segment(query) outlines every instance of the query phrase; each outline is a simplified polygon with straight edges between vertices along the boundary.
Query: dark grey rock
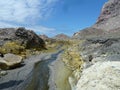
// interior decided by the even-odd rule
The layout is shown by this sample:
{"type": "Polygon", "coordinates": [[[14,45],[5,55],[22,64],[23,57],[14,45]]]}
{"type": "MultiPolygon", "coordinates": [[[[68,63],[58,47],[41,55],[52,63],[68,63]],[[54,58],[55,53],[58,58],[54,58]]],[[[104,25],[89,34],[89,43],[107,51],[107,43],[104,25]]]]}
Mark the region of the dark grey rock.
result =
{"type": "Polygon", "coordinates": [[[120,38],[92,38],[94,39],[89,39],[84,42],[81,47],[82,47],[82,49],[81,54],[85,62],[91,62],[89,61],[93,62],[92,59],[95,60],[95,59],[99,61],[99,60],[103,61],[105,60],[112,61],[110,60],[116,61],[120,61],[120,56],[119,58],[120,52],[120,38]],[[90,58],[91,57],[93,58],[90,58]]]}
{"type": "Polygon", "coordinates": [[[19,28],[1,28],[0,31],[0,44],[1,46],[8,41],[15,41],[19,42],[19,43],[27,48],[45,48],[45,42],[36,34],[32,31],[28,30],[24,29],[26,28],[21,27],[19,28]]]}

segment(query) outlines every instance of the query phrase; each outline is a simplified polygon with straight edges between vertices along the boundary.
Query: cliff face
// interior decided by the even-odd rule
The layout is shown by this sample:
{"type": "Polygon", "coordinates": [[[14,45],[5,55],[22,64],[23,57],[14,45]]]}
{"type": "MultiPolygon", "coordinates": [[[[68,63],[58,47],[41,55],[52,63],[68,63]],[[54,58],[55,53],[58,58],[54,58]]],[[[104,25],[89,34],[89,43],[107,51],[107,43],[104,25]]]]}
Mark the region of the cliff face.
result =
{"type": "Polygon", "coordinates": [[[106,2],[102,9],[101,13],[95,25],[94,26],[94,27],[106,30],[108,30],[106,31],[120,27],[120,0],[108,0],[110,1],[106,2]]]}
{"type": "Polygon", "coordinates": [[[120,33],[120,0],[107,0],[109,1],[105,3],[101,11],[101,13],[99,17],[98,18],[98,19],[94,25],[86,29],[82,30],[81,30],[73,35],[73,38],[83,39],[84,38],[91,38],[91,36],[94,37],[99,36],[103,37],[104,36],[113,36],[114,33],[115,36],[119,36],[115,34],[117,34],[120,33]]]}

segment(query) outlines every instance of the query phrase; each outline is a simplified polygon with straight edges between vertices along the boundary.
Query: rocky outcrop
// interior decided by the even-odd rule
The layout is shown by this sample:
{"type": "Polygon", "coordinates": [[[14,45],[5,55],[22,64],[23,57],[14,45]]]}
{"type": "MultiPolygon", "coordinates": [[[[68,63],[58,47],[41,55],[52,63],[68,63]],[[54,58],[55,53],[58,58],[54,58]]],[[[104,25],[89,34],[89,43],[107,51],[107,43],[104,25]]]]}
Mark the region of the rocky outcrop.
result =
{"type": "Polygon", "coordinates": [[[11,54],[5,54],[4,57],[0,57],[0,68],[3,69],[7,69],[16,68],[18,65],[19,67],[22,62],[22,57],[17,55],[11,54]]]}
{"type": "Polygon", "coordinates": [[[114,37],[119,36],[120,30],[120,0],[108,0],[108,2],[106,2],[102,9],[100,16],[99,15],[98,19],[94,25],[86,29],[80,30],[80,31],[75,33],[73,36],[73,38],[82,39],[84,39],[94,37],[114,37]]]}
{"type": "Polygon", "coordinates": [[[106,3],[105,4],[102,9],[101,13],[95,25],[94,26],[94,27],[106,30],[109,31],[107,30],[115,29],[119,27],[120,27],[120,0],[110,0],[106,3]]]}
{"type": "Polygon", "coordinates": [[[74,39],[82,39],[95,37],[99,37],[105,34],[105,31],[101,30],[103,29],[92,28],[94,27],[90,27],[88,28],[87,28],[75,33],[74,34],[72,37],[74,39]]]}
{"type": "Polygon", "coordinates": [[[69,40],[70,38],[70,37],[64,34],[59,34],[54,37],[53,38],[53,39],[60,40],[69,40]]]}
{"type": "Polygon", "coordinates": [[[81,49],[81,56],[84,62],[83,67],[83,68],[80,79],[79,79],[75,90],[119,90],[120,88],[120,81],[119,76],[120,66],[119,68],[120,62],[120,38],[92,38],[84,41],[85,42],[81,44],[83,45],[79,45],[81,49]]]}
{"type": "Polygon", "coordinates": [[[118,38],[92,38],[94,39],[89,39],[84,42],[80,47],[82,47],[81,50],[81,55],[85,63],[86,62],[87,64],[91,64],[89,63],[93,64],[97,62],[102,61],[102,62],[107,60],[108,61],[120,61],[120,46],[119,48],[120,44],[120,39],[118,38]]]}
{"type": "Polygon", "coordinates": [[[45,48],[45,44],[43,40],[36,34],[32,31],[28,30],[25,29],[25,28],[19,27],[21,28],[4,28],[0,29],[0,45],[3,46],[6,42],[11,41],[15,41],[16,43],[16,41],[20,43],[21,46],[25,46],[24,47],[29,49],[30,48],[45,48]]]}
{"type": "Polygon", "coordinates": [[[77,84],[76,90],[120,90],[120,62],[116,61],[118,62],[114,61],[110,61],[112,62],[99,62],[95,64],[89,68],[85,69],[82,73],[82,75],[80,79],[77,84]]]}

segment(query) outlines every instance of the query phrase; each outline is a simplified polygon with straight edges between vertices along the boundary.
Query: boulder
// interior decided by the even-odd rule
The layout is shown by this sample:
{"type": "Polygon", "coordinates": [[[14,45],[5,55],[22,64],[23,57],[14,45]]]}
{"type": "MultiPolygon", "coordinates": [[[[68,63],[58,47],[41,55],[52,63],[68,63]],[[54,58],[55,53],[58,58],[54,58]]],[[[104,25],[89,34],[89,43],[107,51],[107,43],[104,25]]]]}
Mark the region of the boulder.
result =
{"type": "Polygon", "coordinates": [[[113,61],[109,62],[98,62],[96,63],[92,66],[86,69],[84,69],[81,75],[81,77],[78,82],[76,88],[76,90],[120,90],[120,62],[118,61],[113,61]]]}
{"type": "Polygon", "coordinates": [[[36,33],[30,30],[27,30],[23,27],[19,27],[21,28],[1,28],[0,31],[0,46],[3,46],[6,42],[10,41],[8,42],[14,42],[12,41],[17,42],[21,43],[19,44],[21,45],[28,49],[33,48],[38,48],[42,49],[45,48],[45,44],[44,40],[39,37],[36,33]]]}
{"type": "Polygon", "coordinates": [[[15,68],[21,64],[22,62],[22,57],[17,55],[12,54],[8,53],[10,54],[5,54],[3,58],[1,56],[0,61],[0,68],[3,69],[8,69],[15,68]]]}

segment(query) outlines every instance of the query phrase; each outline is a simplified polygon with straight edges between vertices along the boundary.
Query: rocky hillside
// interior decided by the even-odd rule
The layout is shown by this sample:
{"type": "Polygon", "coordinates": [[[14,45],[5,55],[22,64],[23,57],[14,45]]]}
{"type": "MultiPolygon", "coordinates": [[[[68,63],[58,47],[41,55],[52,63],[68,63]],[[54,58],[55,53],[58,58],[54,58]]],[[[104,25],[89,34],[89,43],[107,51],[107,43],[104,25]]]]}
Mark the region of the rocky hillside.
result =
{"type": "Polygon", "coordinates": [[[70,37],[64,34],[59,34],[55,36],[54,35],[53,39],[60,40],[69,40],[70,38],[70,37]]]}
{"type": "Polygon", "coordinates": [[[44,40],[48,40],[49,38],[49,37],[43,34],[44,35],[40,35],[38,36],[44,40]]]}
{"type": "Polygon", "coordinates": [[[116,29],[116,28],[120,27],[120,0],[110,0],[106,3],[105,4],[102,9],[101,13],[95,25],[94,26],[94,27],[106,30],[116,29]]]}
{"type": "Polygon", "coordinates": [[[28,30],[27,30],[24,28],[1,28],[0,31],[0,46],[3,46],[5,43],[10,42],[18,42],[18,43],[26,48],[45,48],[45,44],[43,40],[36,34],[32,31],[28,30]]]}
{"type": "Polygon", "coordinates": [[[82,44],[79,44],[79,52],[83,61],[84,62],[82,72],[79,74],[81,75],[80,78],[77,83],[74,90],[120,90],[120,76],[119,78],[120,64],[120,0],[108,0],[108,2],[106,2],[102,9],[102,11],[96,23],[92,26],[86,29],[82,30],[78,32],[73,35],[73,38],[81,39],[83,41],[82,44]]]}
{"type": "Polygon", "coordinates": [[[118,36],[120,32],[120,0],[108,0],[110,1],[106,2],[102,9],[100,16],[98,18],[97,22],[92,26],[86,29],[80,30],[80,31],[75,33],[73,36],[73,38],[79,38],[79,39],[83,38],[87,38],[96,37],[94,36],[99,37],[103,37],[105,36],[114,37],[113,34],[113,32],[116,37],[116,33],[118,36]]]}
{"type": "Polygon", "coordinates": [[[82,30],[79,32],[74,33],[73,37],[71,38],[76,39],[82,39],[91,37],[91,38],[96,36],[97,38],[99,36],[100,38],[100,36],[105,34],[105,32],[101,29],[99,29],[91,27],[90,28],[86,28],[82,30]]]}

